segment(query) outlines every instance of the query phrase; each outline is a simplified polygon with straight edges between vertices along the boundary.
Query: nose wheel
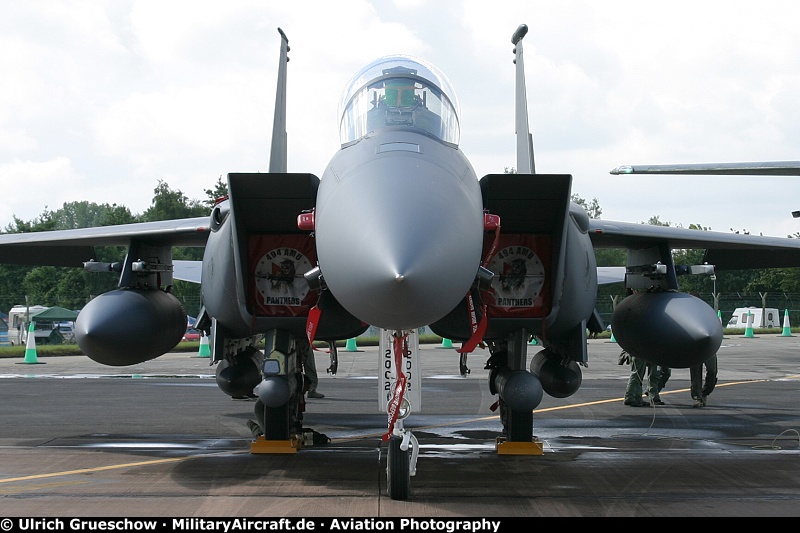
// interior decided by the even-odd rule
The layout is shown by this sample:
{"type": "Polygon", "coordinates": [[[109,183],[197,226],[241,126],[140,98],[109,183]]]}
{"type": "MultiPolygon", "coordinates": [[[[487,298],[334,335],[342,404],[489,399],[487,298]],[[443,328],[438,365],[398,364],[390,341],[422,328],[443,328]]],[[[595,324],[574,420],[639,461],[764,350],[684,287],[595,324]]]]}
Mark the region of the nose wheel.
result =
{"type": "Polygon", "coordinates": [[[399,434],[392,435],[388,441],[387,464],[387,489],[389,497],[394,500],[406,500],[410,498],[411,484],[411,476],[415,474],[416,461],[418,454],[419,445],[417,439],[410,431],[400,430],[399,434]]]}

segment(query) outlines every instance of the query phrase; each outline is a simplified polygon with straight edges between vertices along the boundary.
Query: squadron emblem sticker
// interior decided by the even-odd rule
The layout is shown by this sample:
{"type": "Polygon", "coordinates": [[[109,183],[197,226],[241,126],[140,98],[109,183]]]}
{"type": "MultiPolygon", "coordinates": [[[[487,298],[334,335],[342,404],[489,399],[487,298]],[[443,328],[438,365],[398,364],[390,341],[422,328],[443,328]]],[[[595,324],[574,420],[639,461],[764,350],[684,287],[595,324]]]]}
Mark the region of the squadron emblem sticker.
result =
{"type": "Polygon", "coordinates": [[[545,277],[545,268],[536,252],[527,246],[515,245],[498,250],[487,267],[496,274],[492,281],[492,290],[494,294],[495,305],[501,307],[534,307],[537,303],[537,298],[540,294],[544,285],[545,277]]]}
{"type": "Polygon", "coordinates": [[[256,265],[255,272],[256,289],[262,298],[262,304],[267,305],[300,306],[310,290],[302,275],[312,268],[309,260],[304,254],[293,248],[276,248],[264,254],[256,265]]]}

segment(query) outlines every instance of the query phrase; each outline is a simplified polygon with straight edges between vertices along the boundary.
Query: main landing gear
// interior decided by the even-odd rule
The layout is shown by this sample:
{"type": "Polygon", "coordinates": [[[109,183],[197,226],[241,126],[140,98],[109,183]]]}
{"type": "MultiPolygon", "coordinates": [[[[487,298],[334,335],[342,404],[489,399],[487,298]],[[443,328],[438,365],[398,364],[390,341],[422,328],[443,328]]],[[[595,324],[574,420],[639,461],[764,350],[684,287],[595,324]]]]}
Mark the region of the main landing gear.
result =
{"type": "Polygon", "coordinates": [[[542,444],[533,438],[533,411],[541,402],[543,395],[542,385],[538,377],[525,369],[528,337],[524,329],[520,329],[511,334],[509,338],[489,344],[490,358],[486,366],[490,370],[489,379],[490,393],[499,395],[498,403],[504,436],[498,437],[496,449],[499,455],[543,455],[542,444]]]}

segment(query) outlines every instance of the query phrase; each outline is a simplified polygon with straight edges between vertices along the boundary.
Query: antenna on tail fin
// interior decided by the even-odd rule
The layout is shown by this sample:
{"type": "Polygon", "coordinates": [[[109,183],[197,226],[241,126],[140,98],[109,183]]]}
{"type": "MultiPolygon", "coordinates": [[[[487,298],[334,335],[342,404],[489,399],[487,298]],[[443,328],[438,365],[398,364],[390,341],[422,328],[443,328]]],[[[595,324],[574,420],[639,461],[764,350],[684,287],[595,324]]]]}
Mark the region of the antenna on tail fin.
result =
{"type": "Polygon", "coordinates": [[[535,167],[532,136],[529,129],[526,92],[522,40],[527,33],[528,29],[527,25],[521,24],[512,36],[512,42],[515,46],[516,84],[515,85],[515,124],[517,139],[517,173],[524,174],[535,174],[535,167]]]}
{"type": "Polygon", "coordinates": [[[282,39],[281,43],[274,116],[269,169],[269,173],[287,173],[287,157],[286,108],[288,50],[290,50],[288,43],[288,39],[283,31],[279,27],[278,30],[282,39]]]}

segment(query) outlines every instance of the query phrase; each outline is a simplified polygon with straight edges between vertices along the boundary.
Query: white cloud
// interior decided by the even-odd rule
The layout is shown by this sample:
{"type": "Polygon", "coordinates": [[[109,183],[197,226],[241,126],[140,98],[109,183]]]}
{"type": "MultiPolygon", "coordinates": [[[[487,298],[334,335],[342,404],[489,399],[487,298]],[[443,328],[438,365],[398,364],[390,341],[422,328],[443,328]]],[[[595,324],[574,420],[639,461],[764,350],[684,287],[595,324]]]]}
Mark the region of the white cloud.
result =
{"type": "Polygon", "coordinates": [[[14,214],[22,211],[29,212],[26,204],[34,202],[38,209],[33,215],[22,217],[22,220],[29,220],[38,216],[47,208],[54,210],[59,208],[65,202],[79,200],[85,189],[79,185],[85,184],[85,178],[77,174],[70,160],[65,157],[58,157],[48,161],[38,162],[17,159],[0,164],[0,181],[4,188],[3,200],[0,204],[0,220],[4,221],[3,228],[11,221],[14,214]]]}
{"type": "MultiPolygon", "coordinates": [[[[514,165],[512,32],[523,22],[530,28],[524,43],[530,118],[538,172],[573,174],[573,190],[585,198],[597,197],[606,218],[640,222],[654,215],[684,225],[698,223],[724,231],[732,227],[779,235],[792,234],[795,184],[789,179],[611,177],[607,171],[620,164],[797,159],[800,107],[795,96],[800,80],[800,35],[795,30],[800,4],[784,0],[758,4],[736,0],[724,3],[675,0],[666,7],[633,0],[513,0],[311,1],[300,3],[236,0],[95,2],[80,0],[59,3],[7,2],[0,10],[0,135],[0,168],[18,178],[23,159],[36,166],[62,161],[60,187],[97,203],[120,203],[139,213],[148,207],[159,178],[193,198],[229,171],[257,171],[267,169],[280,26],[290,39],[288,122],[290,171],[321,173],[338,146],[337,107],[345,83],[357,69],[379,56],[399,52],[425,57],[443,70],[456,88],[462,105],[462,148],[480,175],[514,165]]],[[[51,196],[51,184],[31,178],[29,194],[9,197],[0,211],[0,227],[8,223],[12,212],[26,221],[65,200],[51,196]]]]}
{"type": "Polygon", "coordinates": [[[16,153],[23,152],[35,149],[37,145],[36,139],[22,130],[0,130],[0,146],[2,146],[4,151],[11,153],[16,153]]]}

